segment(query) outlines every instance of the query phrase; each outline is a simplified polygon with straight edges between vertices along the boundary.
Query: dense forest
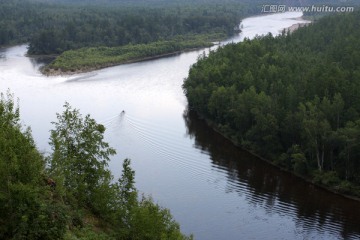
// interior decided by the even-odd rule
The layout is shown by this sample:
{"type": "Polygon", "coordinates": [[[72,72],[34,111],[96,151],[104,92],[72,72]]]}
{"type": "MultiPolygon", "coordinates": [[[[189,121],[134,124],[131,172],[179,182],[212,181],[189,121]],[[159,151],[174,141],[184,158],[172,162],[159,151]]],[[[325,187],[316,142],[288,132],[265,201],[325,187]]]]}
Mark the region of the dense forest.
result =
{"type": "Polygon", "coordinates": [[[258,11],[259,7],[234,1],[229,1],[221,4],[217,1],[203,2],[199,1],[184,3],[177,1],[165,2],[161,1],[137,2],[121,1],[111,4],[97,4],[96,0],[93,4],[85,4],[84,0],[78,3],[66,4],[54,1],[37,2],[22,0],[5,0],[0,2],[0,45],[14,44],[18,43],[29,42],[29,54],[58,54],[66,50],[84,47],[106,46],[110,47],[130,44],[147,43],[162,40],[169,40],[179,36],[191,36],[199,34],[216,34],[222,38],[234,34],[240,20],[244,16],[258,11]]]}
{"type": "MultiPolygon", "coordinates": [[[[208,47],[212,42],[222,40],[240,31],[239,26],[240,20],[246,16],[261,13],[262,6],[269,3],[263,0],[227,0],[223,1],[215,0],[197,0],[193,1],[167,0],[140,0],[136,1],[116,0],[4,0],[0,2],[0,46],[23,43],[29,43],[28,53],[32,55],[58,55],[66,52],[61,58],[46,70],[51,69],[51,74],[58,74],[88,71],[131,61],[139,60],[153,56],[172,53],[181,50],[198,47],[208,47]],[[174,47],[159,47],[155,50],[149,43],[166,45],[172,41],[178,45],[174,47]],[[115,55],[121,47],[135,50],[120,56],[115,55]],[[64,63],[63,59],[71,61],[64,63]]],[[[302,6],[308,4],[320,4],[328,1],[309,0],[305,1],[294,0],[290,1],[284,0],[276,3],[288,6],[302,6]]],[[[338,0],[334,0],[330,3],[338,4],[338,0]]],[[[49,74],[48,70],[43,73],[49,74]]]]}
{"type": "Polygon", "coordinates": [[[360,94],[360,11],[352,13],[327,16],[306,27],[302,28],[291,34],[284,31],[281,36],[275,37],[269,35],[222,47],[215,52],[200,57],[197,63],[193,65],[183,86],[189,102],[189,107],[211,122],[217,129],[237,144],[272,161],[272,163],[310,179],[319,184],[329,186],[335,191],[360,196],[360,94]]]}
{"type": "MultiPolygon", "coordinates": [[[[146,43],[164,40],[171,40],[175,37],[182,36],[191,36],[199,34],[208,34],[222,38],[234,34],[240,21],[243,17],[261,13],[262,5],[270,3],[264,0],[223,0],[206,0],[183,1],[177,0],[141,0],[135,1],[117,0],[3,0],[0,3],[0,46],[23,43],[29,43],[29,54],[58,54],[67,50],[85,47],[97,47],[102,46],[111,47],[132,44],[146,43]]],[[[326,0],[321,1],[313,0],[302,1],[298,0],[284,0],[275,3],[297,6],[306,4],[339,3],[337,0],[332,1],[326,0]]],[[[353,0],[346,3],[352,4],[353,0]]]]}
{"type": "Polygon", "coordinates": [[[179,226],[173,219],[169,211],[154,203],[152,199],[144,196],[140,197],[134,185],[135,181],[135,173],[130,166],[130,160],[124,160],[122,175],[118,181],[114,181],[111,173],[107,167],[109,157],[115,154],[115,150],[108,145],[103,139],[105,127],[98,123],[87,114],[84,118],[77,109],[73,109],[67,102],[64,106],[64,112],[57,115],[57,121],[53,122],[54,127],[51,131],[50,142],[52,153],[48,156],[42,155],[36,148],[30,129],[23,129],[20,123],[19,109],[12,94],[1,94],[0,103],[0,239],[66,239],[70,240],[79,239],[127,239],[150,240],[167,239],[171,240],[192,239],[181,234],[179,226]]]}

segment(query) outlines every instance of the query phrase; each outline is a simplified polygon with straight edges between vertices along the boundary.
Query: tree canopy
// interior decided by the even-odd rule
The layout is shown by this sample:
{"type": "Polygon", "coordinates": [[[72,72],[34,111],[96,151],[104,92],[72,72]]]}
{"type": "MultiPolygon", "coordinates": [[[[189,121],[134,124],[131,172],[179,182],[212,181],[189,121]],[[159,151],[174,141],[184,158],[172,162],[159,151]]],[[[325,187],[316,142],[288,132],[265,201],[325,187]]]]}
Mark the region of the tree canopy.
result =
{"type": "Polygon", "coordinates": [[[242,17],[259,9],[252,5],[235,1],[229,1],[225,3],[217,1],[204,2],[200,1],[191,2],[169,1],[140,1],[120,1],[112,4],[108,2],[105,4],[84,2],[68,4],[69,3],[47,1],[5,0],[0,2],[0,45],[4,45],[16,43],[29,42],[29,54],[58,54],[66,50],[77,49],[83,47],[93,47],[104,46],[111,47],[132,44],[146,43],[164,40],[170,40],[178,36],[205,34],[214,34],[228,36],[234,33],[234,29],[239,23],[242,17]]]}

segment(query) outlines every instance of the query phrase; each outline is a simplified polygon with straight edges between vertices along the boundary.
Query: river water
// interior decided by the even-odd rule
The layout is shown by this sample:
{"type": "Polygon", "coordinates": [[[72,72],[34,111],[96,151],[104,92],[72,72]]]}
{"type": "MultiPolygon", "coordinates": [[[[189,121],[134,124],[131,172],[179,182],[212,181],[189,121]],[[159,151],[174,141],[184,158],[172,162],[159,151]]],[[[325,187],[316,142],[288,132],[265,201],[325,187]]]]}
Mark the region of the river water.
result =
{"type": "MultiPolygon", "coordinates": [[[[136,185],[140,192],[150,195],[162,206],[169,208],[185,234],[193,233],[196,239],[202,240],[235,239],[360,239],[360,203],[332,194],[306,183],[287,173],[282,172],[234,146],[228,141],[211,129],[193,113],[186,110],[187,102],[181,87],[191,65],[195,63],[199,55],[208,52],[207,48],[164,58],[113,67],[89,73],[63,77],[44,77],[38,71],[43,62],[25,56],[27,46],[23,45],[0,50],[0,91],[4,92],[8,89],[19,98],[23,124],[31,126],[39,150],[45,153],[49,151],[48,141],[51,122],[56,120],[55,112],[62,112],[62,105],[67,101],[84,114],[90,113],[92,117],[107,127],[106,139],[118,152],[109,165],[116,178],[121,174],[122,159],[131,158],[133,167],[136,172],[136,185]]],[[[277,34],[283,29],[300,22],[301,13],[281,13],[283,14],[265,15],[244,19],[242,23],[243,33],[225,42],[236,42],[270,32],[277,34]]]]}

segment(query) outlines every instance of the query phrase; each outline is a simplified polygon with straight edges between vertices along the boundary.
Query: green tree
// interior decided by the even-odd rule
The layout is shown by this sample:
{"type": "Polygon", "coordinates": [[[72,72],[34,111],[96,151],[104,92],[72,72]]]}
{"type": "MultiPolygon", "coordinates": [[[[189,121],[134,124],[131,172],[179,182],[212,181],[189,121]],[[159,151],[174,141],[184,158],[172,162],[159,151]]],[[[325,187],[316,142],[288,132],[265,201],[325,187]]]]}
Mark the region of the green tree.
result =
{"type": "Polygon", "coordinates": [[[342,148],[342,152],[340,154],[340,159],[344,161],[342,161],[345,174],[345,179],[348,180],[355,177],[359,175],[358,171],[359,167],[359,162],[355,156],[359,154],[359,150],[360,130],[360,120],[358,120],[354,122],[348,122],[344,128],[341,128],[337,130],[340,140],[344,143],[344,148],[342,148]]]}
{"type": "Polygon", "coordinates": [[[121,237],[129,235],[132,227],[131,220],[132,222],[132,213],[134,209],[138,204],[137,195],[137,191],[135,187],[135,171],[132,170],[130,165],[131,163],[130,159],[125,159],[123,163],[123,167],[122,174],[117,183],[113,185],[114,189],[116,190],[115,201],[116,206],[115,219],[117,231],[117,235],[121,238],[121,237]]]}
{"type": "Polygon", "coordinates": [[[78,204],[88,205],[92,206],[92,195],[101,187],[109,184],[112,178],[111,174],[107,167],[110,157],[116,153],[114,149],[110,147],[108,143],[103,140],[105,128],[103,125],[99,124],[87,114],[84,119],[78,109],[72,109],[68,103],[64,104],[65,111],[61,114],[57,114],[57,122],[53,122],[55,127],[51,132],[50,142],[53,152],[50,158],[50,171],[58,178],[58,182],[66,188],[67,193],[71,193],[77,200],[78,204]]]}
{"type": "Polygon", "coordinates": [[[13,94],[8,93],[7,95],[1,94],[0,103],[0,239],[61,239],[64,235],[67,222],[66,212],[63,204],[55,202],[53,202],[51,190],[44,182],[45,162],[44,158],[37,150],[32,137],[30,129],[23,131],[20,122],[19,108],[14,102],[13,94]]]}
{"type": "Polygon", "coordinates": [[[318,97],[312,102],[308,102],[305,104],[300,104],[300,110],[303,115],[303,130],[304,130],[303,134],[307,142],[308,148],[311,153],[315,153],[318,170],[321,171],[324,169],[325,153],[328,136],[330,135],[331,131],[331,127],[328,121],[324,117],[323,112],[318,108],[319,102],[318,97]]]}
{"type": "Polygon", "coordinates": [[[179,224],[175,222],[169,210],[161,207],[157,204],[154,203],[152,199],[147,197],[143,197],[140,201],[137,207],[132,210],[131,227],[129,237],[129,239],[138,240],[190,240],[194,238],[192,236],[188,237],[181,234],[179,224]]]}

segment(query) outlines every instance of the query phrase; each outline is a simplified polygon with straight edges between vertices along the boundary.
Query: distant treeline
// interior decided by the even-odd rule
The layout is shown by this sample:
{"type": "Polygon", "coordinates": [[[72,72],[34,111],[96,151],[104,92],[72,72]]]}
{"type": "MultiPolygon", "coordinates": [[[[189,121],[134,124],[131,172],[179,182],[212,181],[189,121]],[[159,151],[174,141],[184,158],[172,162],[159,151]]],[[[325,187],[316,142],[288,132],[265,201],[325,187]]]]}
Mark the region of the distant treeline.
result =
{"type": "MultiPolygon", "coordinates": [[[[147,43],[157,41],[170,40],[179,35],[218,34],[228,36],[233,34],[241,19],[248,15],[261,14],[262,6],[271,4],[264,0],[244,0],[240,1],[234,0],[198,0],[190,1],[170,0],[166,1],[158,0],[140,0],[136,1],[118,0],[1,0],[0,5],[0,46],[29,42],[29,54],[58,54],[67,50],[85,47],[92,47],[105,46],[110,47],[131,44],[147,43]]],[[[298,0],[289,2],[285,0],[275,3],[297,6],[301,6],[305,4],[319,4],[325,1],[309,0],[305,2],[298,0]]]]}
{"type": "Polygon", "coordinates": [[[184,3],[177,1],[164,2],[160,1],[151,1],[147,3],[120,1],[116,4],[97,4],[93,0],[91,4],[84,4],[90,1],[86,1],[81,4],[67,4],[51,1],[4,0],[0,2],[0,45],[4,45],[29,42],[29,54],[57,54],[66,50],[84,47],[106,46],[110,47],[130,44],[147,43],[162,40],[169,40],[179,35],[214,34],[221,34],[228,36],[233,34],[242,17],[260,11],[256,4],[240,4],[235,1],[222,2],[218,1],[203,2],[199,1],[184,3]]]}
{"type": "Polygon", "coordinates": [[[275,38],[270,35],[252,40],[246,40],[241,43],[228,45],[203,57],[192,67],[184,84],[184,88],[190,107],[215,124],[217,129],[240,145],[269,159],[275,164],[304,176],[311,178],[316,182],[329,186],[340,192],[360,195],[360,24],[360,11],[349,14],[334,15],[322,18],[315,24],[302,28],[291,34],[285,33],[275,38]]]}

